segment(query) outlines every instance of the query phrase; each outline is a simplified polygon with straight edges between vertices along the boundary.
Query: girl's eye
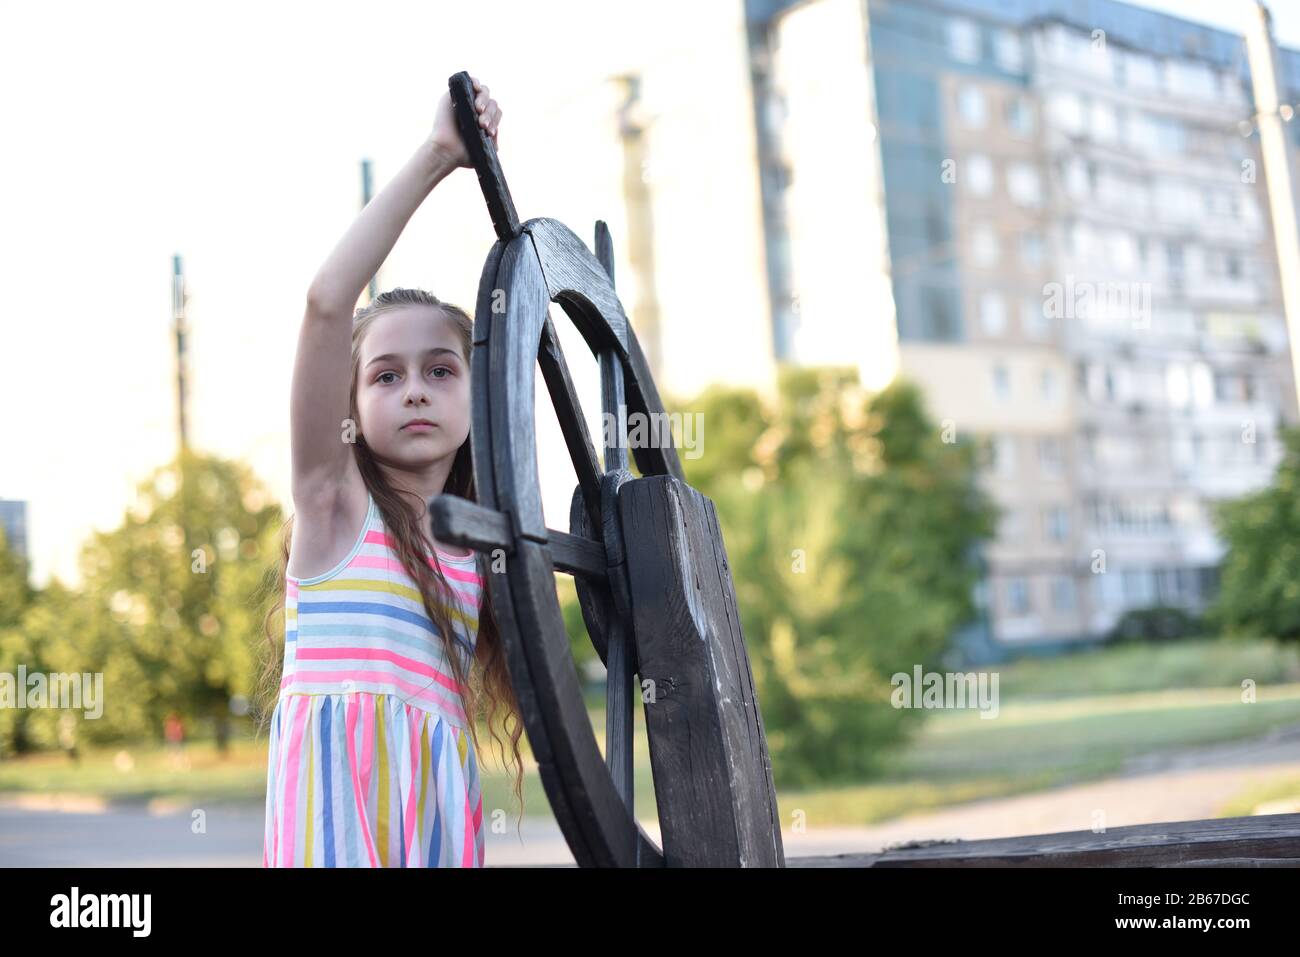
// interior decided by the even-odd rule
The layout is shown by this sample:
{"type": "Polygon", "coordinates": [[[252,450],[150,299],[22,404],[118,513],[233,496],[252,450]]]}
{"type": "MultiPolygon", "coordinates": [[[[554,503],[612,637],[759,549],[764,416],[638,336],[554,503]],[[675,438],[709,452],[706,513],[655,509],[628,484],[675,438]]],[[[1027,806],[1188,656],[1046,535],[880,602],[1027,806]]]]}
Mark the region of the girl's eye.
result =
{"type": "MultiPolygon", "coordinates": [[[[444,372],[450,374],[451,370],[447,367],[435,367],[432,371],[436,373],[439,372],[444,372]]],[[[442,378],[446,377],[445,375],[441,376],[435,375],[435,378],[442,378]]]]}
{"type": "Polygon", "coordinates": [[[381,382],[384,384],[390,384],[384,381],[384,376],[392,376],[396,374],[392,372],[384,372],[379,375],[376,380],[377,382],[381,382]]]}

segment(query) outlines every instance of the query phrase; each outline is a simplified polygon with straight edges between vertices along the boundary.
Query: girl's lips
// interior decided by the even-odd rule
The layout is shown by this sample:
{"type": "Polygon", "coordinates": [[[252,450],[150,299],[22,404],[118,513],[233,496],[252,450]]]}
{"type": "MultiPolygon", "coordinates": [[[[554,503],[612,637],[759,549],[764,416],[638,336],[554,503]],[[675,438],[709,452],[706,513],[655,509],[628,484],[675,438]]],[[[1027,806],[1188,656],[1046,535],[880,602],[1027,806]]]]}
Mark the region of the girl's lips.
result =
{"type": "Polygon", "coordinates": [[[422,422],[414,422],[402,427],[403,430],[418,431],[428,431],[435,427],[433,424],[422,422]]]}

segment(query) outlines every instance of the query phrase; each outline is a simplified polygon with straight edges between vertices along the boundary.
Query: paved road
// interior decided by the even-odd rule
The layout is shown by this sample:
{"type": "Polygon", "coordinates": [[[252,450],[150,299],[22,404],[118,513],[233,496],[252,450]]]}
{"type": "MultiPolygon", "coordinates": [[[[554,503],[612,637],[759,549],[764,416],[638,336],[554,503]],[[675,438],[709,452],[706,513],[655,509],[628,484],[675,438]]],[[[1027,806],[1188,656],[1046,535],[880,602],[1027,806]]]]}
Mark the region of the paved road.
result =
{"type": "MultiPolygon", "coordinates": [[[[1097,782],[1009,798],[984,800],[937,812],[909,816],[868,828],[816,829],[804,833],[782,832],[787,857],[855,852],[873,852],[903,841],[951,838],[972,839],[1090,829],[1101,810],[1105,827],[1215,817],[1221,804],[1252,783],[1300,773],[1300,725],[1257,740],[1148,756],[1130,763],[1123,774],[1097,782]]],[[[257,804],[206,807],[206,832],[193,834],[190,808],[161,806],[127,808],[107,807],[93,800],[59,800],[37,795],[29,798],[0,797],[0,866],[261,866],[262,805],[257,804]]],[[[573,864],[573,859],[554,821],[527,817],[519,831],[488,835],[486,861],[493,866],[573,864]]],[[[647,833],[658,842],[658,826],[644,823],[647,833]]],[[[1281,805],[1266,809],[1276,813],[1300,808],[1281,805]]]]}

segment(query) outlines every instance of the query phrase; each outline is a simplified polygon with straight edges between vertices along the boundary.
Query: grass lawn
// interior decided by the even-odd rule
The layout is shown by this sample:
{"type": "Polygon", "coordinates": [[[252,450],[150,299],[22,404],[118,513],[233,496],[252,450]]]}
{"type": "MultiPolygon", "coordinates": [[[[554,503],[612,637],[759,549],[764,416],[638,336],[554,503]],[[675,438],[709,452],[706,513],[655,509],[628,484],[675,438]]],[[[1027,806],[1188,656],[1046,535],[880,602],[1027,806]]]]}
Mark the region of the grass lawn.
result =
{"type": "MultiPolygon", "coordinates": [[[[1254,737],[1280,726],[1300,724],[1300,665],[1294,650],[1266,644],[1185,643],[1170,646],[1111,649],[999,667],[1000,716],[983,720],[976,711],[932,712],[916,739],[890,759],[888,773],[877,781],[851,786],[778,793],[784,824],[791,825],[800,811],[808,827],[868,825],[904,813],[1098,778],[1114,772],[1130,757],[1154,751],[1254,737]],[[1239,681],[1246,676],[1258,682],[1257,701],[1242,704],[1239,681]]],[[[219,759],[211,742],[198,740],[186,746],[187,767],[177,767],[166,750],[152,746],[102,749],[86,752],[79,767],[58,753],[0,762],[0,792],[57,792],[99,795],[107,799],[264,800],[266,742],[237,737],[226,760],[219,759]]],[[[480,730],[485,815],[502,814],[509,825],[519,812],[509,779],[497,757],[497,745],[480,730]]],[[[638,816],[652,819],[653,787],[642,712],[636,711],[635,785],[638,816]]],[[[526,816],[550,816],[549,806],[524,738],[526,816]]],[[[598,745],[604,749],[604,701],[598,693],[587,700],[598,745]]],[[[1268,793],[1243,795],[1241,805],[1297,794],[1282,783],[1268,793]]]]}

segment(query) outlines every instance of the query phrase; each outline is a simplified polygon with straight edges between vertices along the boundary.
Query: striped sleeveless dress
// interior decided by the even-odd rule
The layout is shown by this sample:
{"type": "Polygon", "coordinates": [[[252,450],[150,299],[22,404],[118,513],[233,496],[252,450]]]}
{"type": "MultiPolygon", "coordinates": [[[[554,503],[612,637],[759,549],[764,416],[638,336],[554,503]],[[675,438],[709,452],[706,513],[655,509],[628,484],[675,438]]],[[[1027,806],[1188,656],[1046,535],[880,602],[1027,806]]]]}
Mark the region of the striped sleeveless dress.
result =
{"type": "MultiPolygon", "coordinates": [[[[286,580],[284,668],[280,694],[270,722],[263,866],[273,867],[482,867],[484,863],[483,810],[478,767],[461,697],[436,628],[424,610],[417,587],[400,562],[372,495],[364,526],[346,558],[322,576],[286,580]]],[[[482,587],[475,554],[458,558],[439,549],[436,555],[454,592],[450,606],[457,647],[468,675],[477,634],[482,587]]]]}

